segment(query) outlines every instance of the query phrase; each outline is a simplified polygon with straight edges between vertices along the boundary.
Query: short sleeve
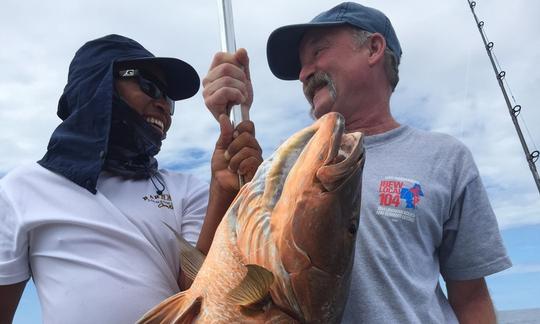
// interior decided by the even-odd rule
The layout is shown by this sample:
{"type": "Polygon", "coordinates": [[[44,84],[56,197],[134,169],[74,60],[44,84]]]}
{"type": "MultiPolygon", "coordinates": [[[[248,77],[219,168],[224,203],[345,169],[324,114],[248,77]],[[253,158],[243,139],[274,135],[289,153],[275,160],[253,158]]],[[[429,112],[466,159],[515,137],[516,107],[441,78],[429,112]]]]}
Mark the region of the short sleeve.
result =
{"type": "Polygon", "coordinates": [[[30,269],[28,259],[28,234],[23,230],[21,221],[1,186],[0,187],[0,285],[8,285],[24,281],[30,277],[30,269]]]}
{"type": "Polygon", "coordinates": [[[439,250],[439,256],[442,276],[446,279],[455,280],[468,280],[480,278],[506,269],[511,266],[511,262],[506,252],[498,227],[497,221],[488,199],[487,194],[480,177],[476,177],[466,185],[456,200],[451,211],[450,218],[445,222],[443,230],[443,240],[439,250]]]}
{"type": "Polygon", "coordinates": [[[208,184],[199,180],[192,176],[189,179],[187,193],[184,199],[181,223],[181,236],[194,246],[198,239],[206,213],[208,202],[208,184]]]}

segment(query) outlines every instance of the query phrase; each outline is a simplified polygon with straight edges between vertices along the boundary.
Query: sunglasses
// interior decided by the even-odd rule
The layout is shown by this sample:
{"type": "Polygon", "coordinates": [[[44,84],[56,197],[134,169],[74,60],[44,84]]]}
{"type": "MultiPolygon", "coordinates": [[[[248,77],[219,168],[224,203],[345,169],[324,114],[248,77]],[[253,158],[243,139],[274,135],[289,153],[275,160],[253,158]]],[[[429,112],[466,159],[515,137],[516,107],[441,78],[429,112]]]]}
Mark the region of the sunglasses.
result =
{"type": "Polygon", "coordinates": [[[163,89],[166,87],[161,83],[142,71],[137,69],[127,69],[125,70],[120,70],[118,73],[118,77],[123,79],[128,78],[136,78],[140,88],[145,94],[154,99],[159,99],[164,98],[169,105],[170,109],[170,115],[174,114],[175,105],[175,101],[168,97],[163,89]]]}

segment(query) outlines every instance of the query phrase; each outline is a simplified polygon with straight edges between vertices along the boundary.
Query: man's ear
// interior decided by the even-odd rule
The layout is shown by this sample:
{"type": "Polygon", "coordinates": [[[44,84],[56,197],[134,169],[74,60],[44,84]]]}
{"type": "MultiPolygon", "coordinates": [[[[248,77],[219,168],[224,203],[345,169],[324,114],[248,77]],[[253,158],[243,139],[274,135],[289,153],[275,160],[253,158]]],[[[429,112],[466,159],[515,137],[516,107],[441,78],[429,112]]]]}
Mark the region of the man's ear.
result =
{"type": "Polygon", "coordinates": [[[384,54],[386,47],[386,43],[385,39],[381,34],[377,33],[373,33],[370,37],[368,47],[370,54],[368,61],[369,65],[371,66],[376,64],[384,59],[384,54]]]}

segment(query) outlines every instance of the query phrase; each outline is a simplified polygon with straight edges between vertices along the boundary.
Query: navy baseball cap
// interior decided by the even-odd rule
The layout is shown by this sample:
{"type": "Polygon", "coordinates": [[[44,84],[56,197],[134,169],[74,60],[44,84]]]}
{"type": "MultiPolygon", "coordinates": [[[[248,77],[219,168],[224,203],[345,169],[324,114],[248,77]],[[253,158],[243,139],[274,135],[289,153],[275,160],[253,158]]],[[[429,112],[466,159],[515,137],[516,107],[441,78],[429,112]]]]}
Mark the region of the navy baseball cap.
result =
{"type": "Polygon", "coordinates": [[[267,43],[267,57],[269,66],[273,74],[277,77],[284,80],[298,80],[301,67],[299,56],[299,44],[303,36],[308,30],[319,27],[327,27],[347,25],[353,26],[369,32],[382,34],[386,40],[387,46],[395,55],[399,64],[402,52],[398,39],[389,19],[381,11],[352,2],[344,2],[327,11],[323,12],[314,18],[309,23],[290,25],[281,27],[272,32],[267,43]]]}
{"type": "Polygon", "coordinates": [[[192,66],[180,59],[167,57],[156,57],[149,51],[140,44],[134,40],[123,36],[113,34],[87,43],[85,46],[102,47],[102,50],[108,52],[110,56],[116,56],[115,63],[115,67],[136,68],[142,69],[155,67],[162,72],[164,76],[167,96],[174,100],[180,100],[192,97],[198,92],[200,85],[200,80],[198,74],[192,66]]]}

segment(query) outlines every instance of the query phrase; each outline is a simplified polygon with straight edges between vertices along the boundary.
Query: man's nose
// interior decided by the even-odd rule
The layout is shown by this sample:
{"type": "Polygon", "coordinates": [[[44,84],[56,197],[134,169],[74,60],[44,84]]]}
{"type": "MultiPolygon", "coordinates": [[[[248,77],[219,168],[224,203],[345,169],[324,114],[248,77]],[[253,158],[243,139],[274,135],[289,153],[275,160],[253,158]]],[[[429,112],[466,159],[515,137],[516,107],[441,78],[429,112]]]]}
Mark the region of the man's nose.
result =
{"type": "Polygon", "coordinates": [[[303,64],[300,71],[299,75],[299,79],[304,85],[314,73],[315,69],[314,69],[312,64],[303,64]]]}
{"type": "Polygon", "coordinates": [[[170,115],[172,115],[173,111],[173,107],[171,107],[171,103],[164,97],[162,97],[158,99],[154,99],[154,106],[158,109],[162,110],[165,114],[170,115]]]}

